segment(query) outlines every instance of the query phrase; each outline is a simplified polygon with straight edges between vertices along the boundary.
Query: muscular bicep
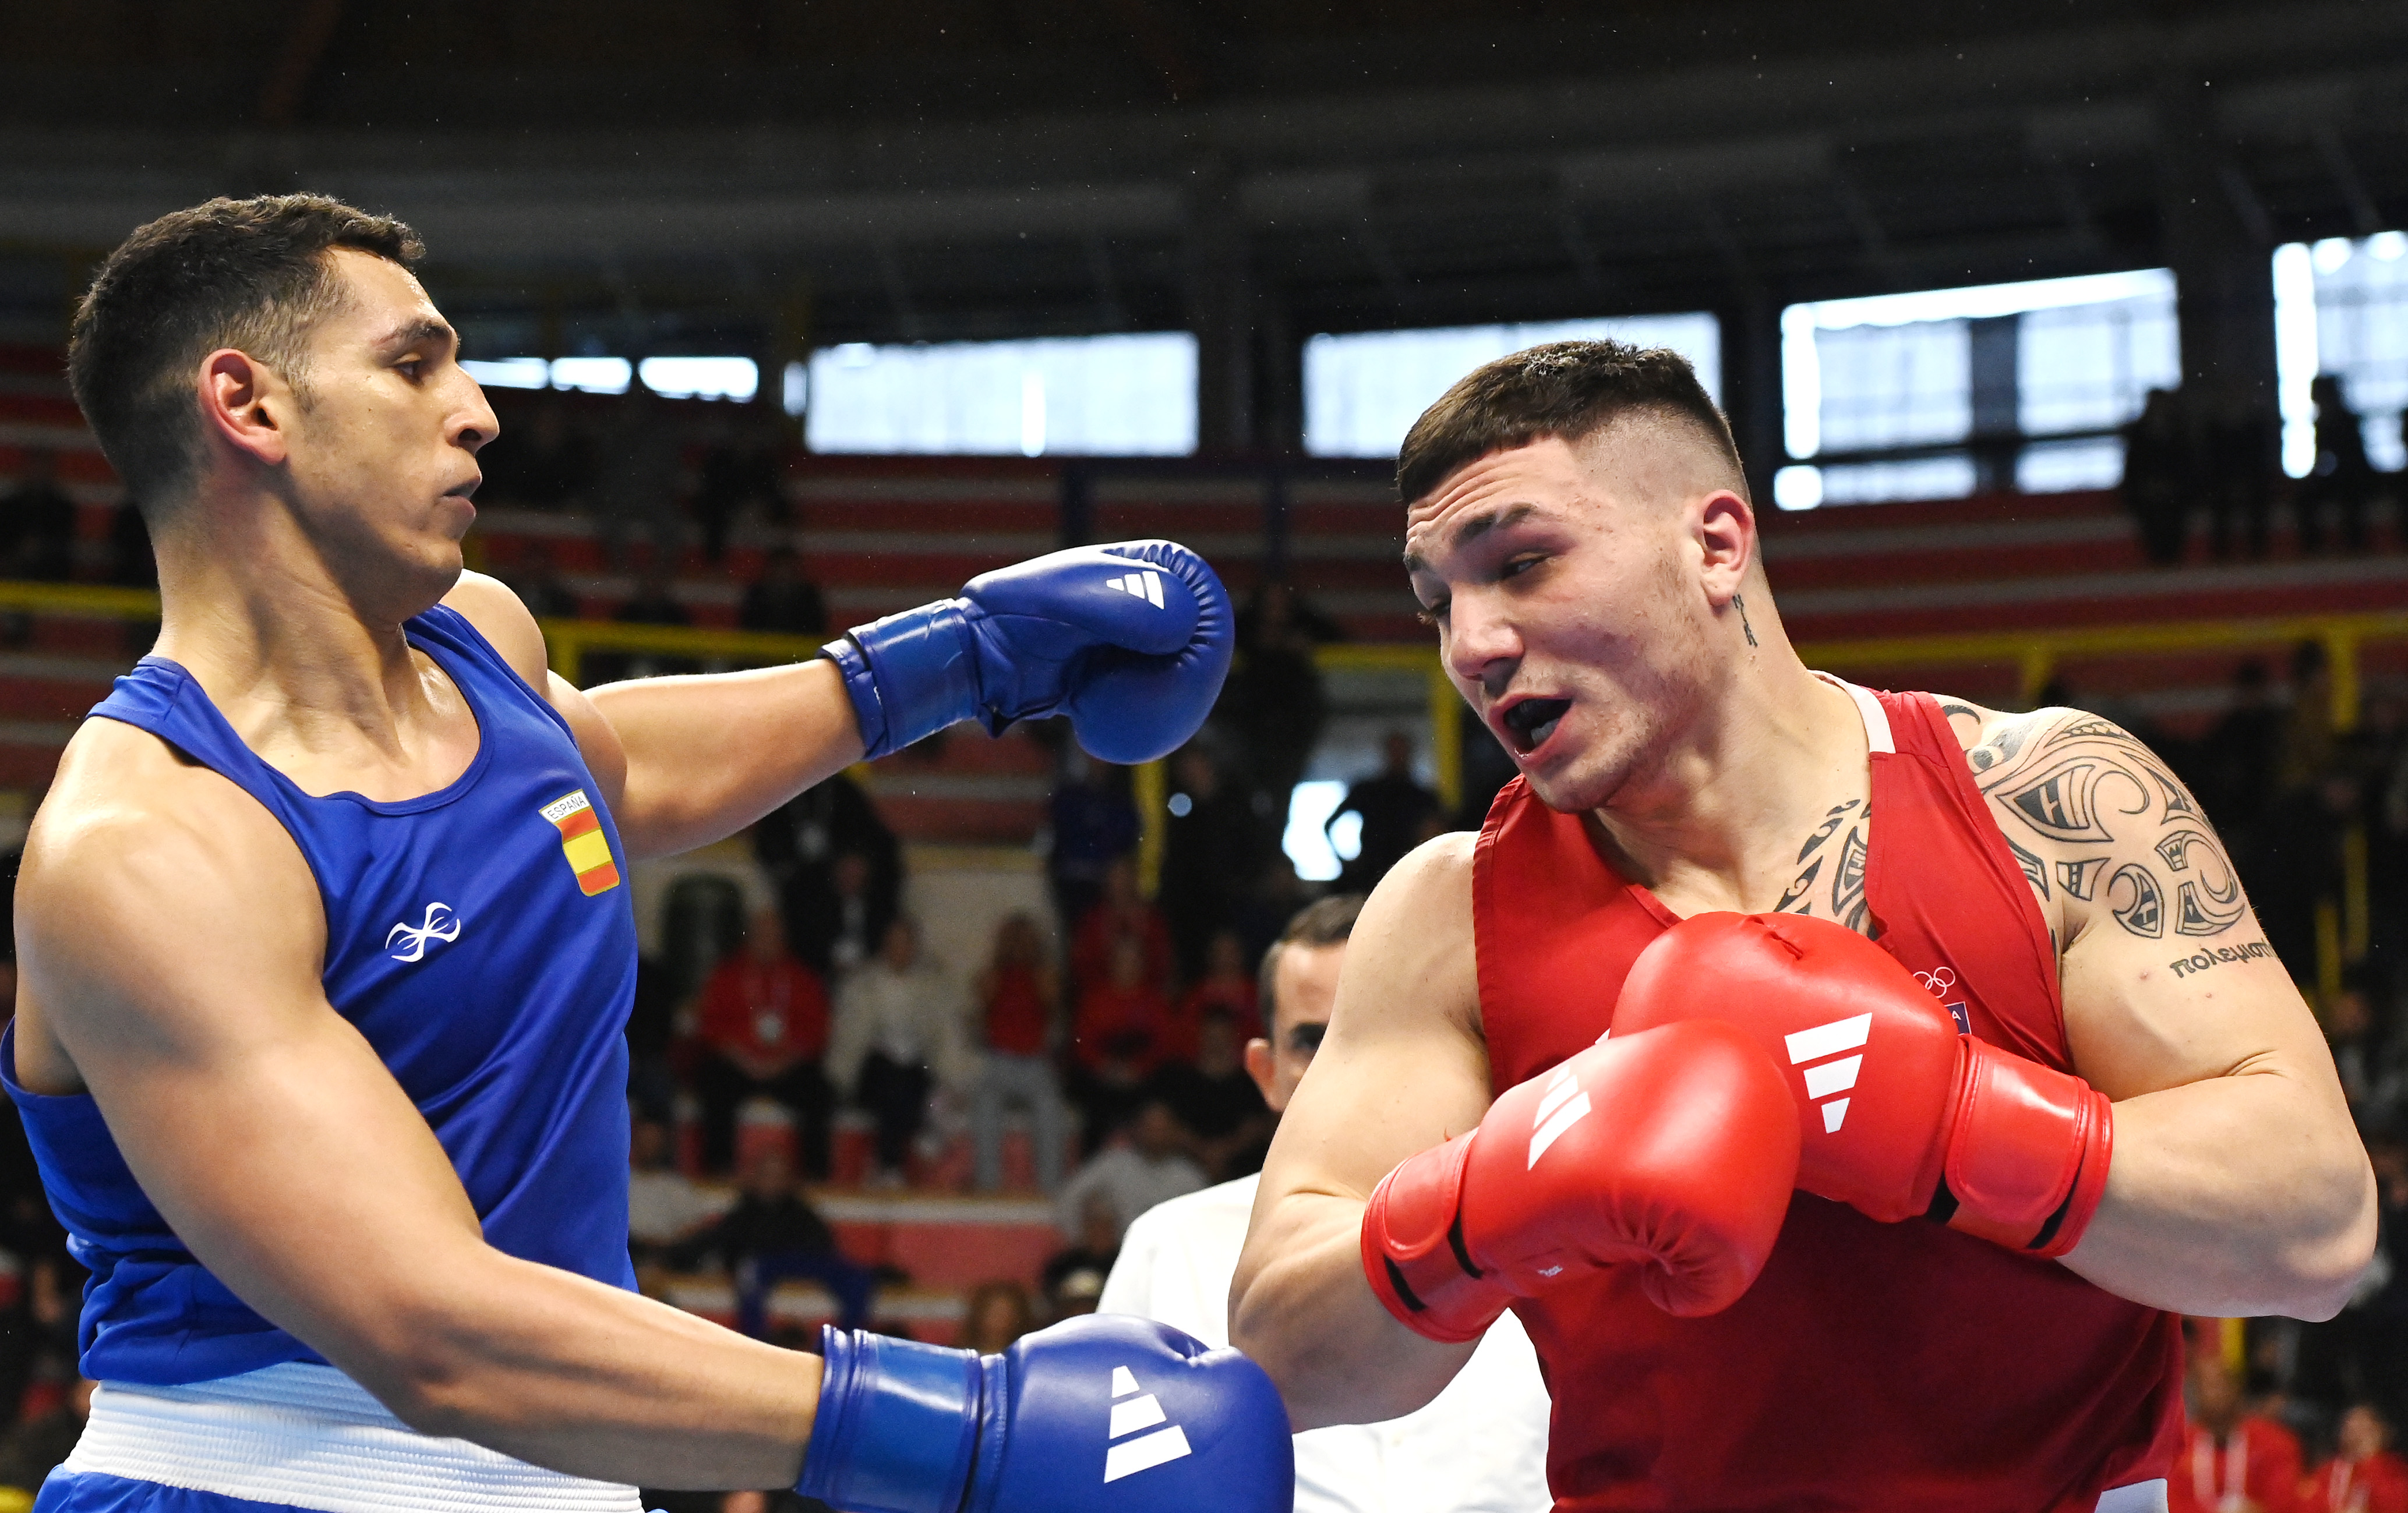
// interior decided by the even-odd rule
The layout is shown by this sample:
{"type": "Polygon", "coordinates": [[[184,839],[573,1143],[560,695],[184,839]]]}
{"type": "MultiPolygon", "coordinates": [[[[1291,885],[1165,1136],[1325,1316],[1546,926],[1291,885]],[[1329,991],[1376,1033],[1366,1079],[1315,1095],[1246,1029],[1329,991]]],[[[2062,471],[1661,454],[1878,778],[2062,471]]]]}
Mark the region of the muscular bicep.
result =
{"type": "Polygon", "coordinates": [[[1350,939],[1328,1031],[1281,1123],[1266,1163],[1256,1216],[1287,1192],[1311,1192],[1365,1200],[1383,1175],[1402,1159],[1475,1127],[1490,1102],[1484,1048],[1477,1033],[1477,990],[1470,921],[1470,835],[1450,835],[1429,843],[1395,868],[1369,899],[1350,939]]]}
{"type": "Polygon", "coordinates": [[[319,985],[323,921],[313,878],[287,835],[214,773],[174,771],[141,811],[46,815],[30,846],[19,894],[23,992],[48,1040],[65,1053],[147,1196],[194,1255],[251,1306],[366,1379],[408,1341],[396,1338],[416,1279],[459,1246],[480,1247],[477,1218],[440,1145],[370,1047],[327,1003],[319,985]]]}
{"type": "Polygon", "coordinates": [[[2077,1071],[2116,1100],[2213,1078],[2280,1066],[2329,1078],[2329,1062],[2313,1017],[2259,928],[2229,852],[2186,787],[2140,741],[2103,718],[2058,708],[2025,717],[2017,739],[1978,778],[2062,943],[2060,963],[2068,1033],[2077,1071]]]}

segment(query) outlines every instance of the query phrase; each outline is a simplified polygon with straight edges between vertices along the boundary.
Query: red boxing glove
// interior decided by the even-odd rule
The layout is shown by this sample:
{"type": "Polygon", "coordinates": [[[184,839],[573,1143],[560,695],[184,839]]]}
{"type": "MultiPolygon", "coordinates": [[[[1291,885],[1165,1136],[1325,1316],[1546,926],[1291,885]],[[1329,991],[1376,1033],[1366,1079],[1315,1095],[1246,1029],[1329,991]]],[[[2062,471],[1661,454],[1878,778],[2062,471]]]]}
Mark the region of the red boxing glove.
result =
{"type": "Polygon", "coordinates": [[[1952,1017],[1904,966],[1872,942],[1833,922],[1802,916],[1715,913],[1695,916],[1666,932],[1633,963],[1615,1010],[1613,1036],[1702,1019],[1745,1029],[1790,1072],[1802,1136],[1798,1186],[1887,1222],[1925,1215],[2006,1247],[2045,1257],[2062,1256],[2077,1245],[2103,1194],[2112,1148],[2111,1105],[2083,1080],[1959,1033],[1952,1017]]]}
{"type": "Polygon", "coordinates": [[[1361,1253],[1371,1288],[1398,1320],[1431,1339],[1455,1343],[1478,1337],[1517,1296],[1531,1296],[1567,1273],[1581,1275],[1621,1262],[1643,1262],[1642,1290],[1661,1308],[1679,1317],[1708,1315],[1733,1304],[1764,1266],[1784,1217],[1794,1181],[1799,1139],[1781,1072],[1747,1036],[1714,1023],[1693,1023],[1613,1039],[1585,1050],[1500,1095],[1476,1130],[1403,1161],[1376,1188],[1362,1220],[1361,1253]]]}

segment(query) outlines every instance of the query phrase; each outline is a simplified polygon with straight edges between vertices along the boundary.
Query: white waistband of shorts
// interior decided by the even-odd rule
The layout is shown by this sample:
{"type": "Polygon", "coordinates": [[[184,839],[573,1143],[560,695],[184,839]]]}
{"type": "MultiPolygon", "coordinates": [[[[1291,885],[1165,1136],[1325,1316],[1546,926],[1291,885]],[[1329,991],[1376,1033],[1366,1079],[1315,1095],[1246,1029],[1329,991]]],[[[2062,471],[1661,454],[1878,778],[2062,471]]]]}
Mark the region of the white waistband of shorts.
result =
{"type": "Polygon", "coordinates": [[[410,1430],[348,1377],[331,1367],[292,1362],[222,1379],[175,1387],[103,1383],[94,1393],[90,1420],[64,1470],[112,1476],[328,1513],[418,1513],[422,1510],[475,1509],[484,1513],[639,1513],[636,1489],[552,1472],[464,1440],[424,1435],[410,1430]]]}
{"type": "Polygon", "coordinates": [[[2100,1494],[2096,1504],[2096,1513],[2168,1513],[2168,1483],[2163,1477],[2107,1490],[2100,1494]]]}

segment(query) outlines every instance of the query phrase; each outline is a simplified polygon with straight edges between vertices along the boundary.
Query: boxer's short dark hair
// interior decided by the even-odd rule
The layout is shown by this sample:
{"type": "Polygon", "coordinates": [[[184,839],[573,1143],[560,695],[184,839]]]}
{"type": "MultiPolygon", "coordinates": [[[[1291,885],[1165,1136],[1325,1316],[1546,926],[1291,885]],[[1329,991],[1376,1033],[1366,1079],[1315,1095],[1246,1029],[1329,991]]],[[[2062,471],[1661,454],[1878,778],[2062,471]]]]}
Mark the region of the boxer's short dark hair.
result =
{"type": "Polygon", "coordinates": [[[1288,947],[1321,948],[1348,940],[1366,901],[1362,894],[1335,894],[1317,901],[1294,915],[1279,939],[1267,949],[1260,964],[1258,978],[1258,1009],[1267,1034],[1276,1035],[1275,977],[1279,961],[1288,947]]]}
{"type": "Polygon", "coordinates": [[[172,502],[190,487],[200,457],[201,423],[191,389],[194,366],[213,350],[235,348],[276,370],[308,403],[304,356],[309,328],[338,307],[343,293],[327,255],[335,248],[352,248],[407,266],[423,256],[423,245],[409,226],[320,194],[296,193],[239,199],[222,197],[161,217],[137,229],[104,261],[77,307],[67,353],[70,386],[103,450],[146,514],[172,502]]]}
{"type": "Polygon", "coordinates": [[[1542,344],[1487,363],[1460,379],[1417,419],[1400,448],[1397,479],[1399,499],[1409,505],[1428,495],[1456,471],[1487,454],[1551,436],[1577,445],[1627,414],[1651,412],[1687,423],[1728,464],[1735,491],[1746,492],[1742,464],[1727,419],[1708,395],[1686,359],[1668,348],[1639,348],[1611,340],[1578,340],[1542,344]]]}

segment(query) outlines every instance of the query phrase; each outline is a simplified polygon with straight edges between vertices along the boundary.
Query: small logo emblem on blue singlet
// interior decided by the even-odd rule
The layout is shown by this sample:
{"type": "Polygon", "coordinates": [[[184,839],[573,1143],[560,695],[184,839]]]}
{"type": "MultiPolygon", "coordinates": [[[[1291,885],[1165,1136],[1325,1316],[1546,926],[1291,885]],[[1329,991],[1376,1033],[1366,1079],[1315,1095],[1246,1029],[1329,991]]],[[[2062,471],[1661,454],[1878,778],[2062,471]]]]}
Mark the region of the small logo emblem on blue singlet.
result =
{"type": "Polygon", "coordinates": [[[407,942],[402,949],[390,951],[393,959],[405,963],[415,963],[423,958],[430,941],[451,942],[457,939],[461,932],[461,921],[447,904],[437,902],[427,905],[423,925],[413,927],[405,922],[394,924],[385,944],[389,949],[398,938],[407,942]]]}

